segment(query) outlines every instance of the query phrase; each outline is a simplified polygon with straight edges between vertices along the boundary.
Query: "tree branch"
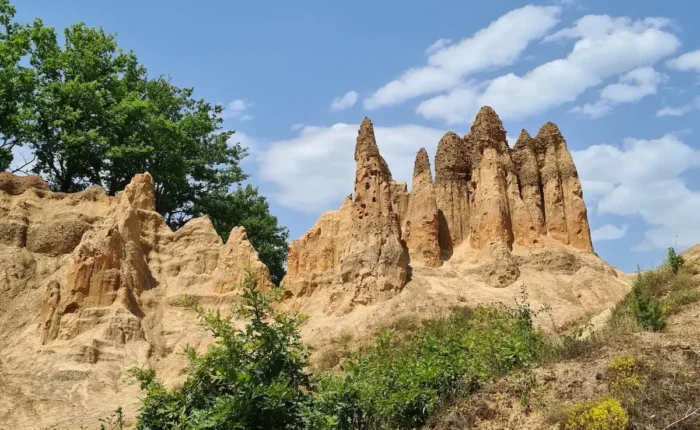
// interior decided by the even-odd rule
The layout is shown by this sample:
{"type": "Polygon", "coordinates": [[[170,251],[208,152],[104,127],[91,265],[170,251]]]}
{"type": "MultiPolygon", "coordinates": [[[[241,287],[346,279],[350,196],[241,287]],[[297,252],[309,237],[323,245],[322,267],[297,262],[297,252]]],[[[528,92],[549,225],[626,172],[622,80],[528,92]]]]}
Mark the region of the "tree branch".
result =
{"type": "Polygon", "coordinates": [[[18,167],[11,170],[11,173],[14,174],[18,172],[28,175],[29,173],[23,170],[26,167],[32,163],[36,160],[36,154],[31,160],[27,161],[23,154],[22,156],[23,160],[25,163],[21,166],[18,167]]]}
{"type": "Polygon", "coordinates": [[[696,416],[700,416],[700,408],[691,411],[692,407],[687,411],[685,416],[674,422],[663,428],[665,429],[662,430],[666,430],[669,429],[675,425],[689,418],[696,416]]]}

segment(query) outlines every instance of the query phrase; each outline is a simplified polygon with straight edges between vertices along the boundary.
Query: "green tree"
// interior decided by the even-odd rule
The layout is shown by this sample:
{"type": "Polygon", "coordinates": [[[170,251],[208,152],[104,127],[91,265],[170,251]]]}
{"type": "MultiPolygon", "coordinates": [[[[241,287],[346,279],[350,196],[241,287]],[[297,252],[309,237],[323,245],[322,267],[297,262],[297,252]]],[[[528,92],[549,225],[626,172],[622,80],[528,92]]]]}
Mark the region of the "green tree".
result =
{"type": "Polygon", "coordinates": [[[241,188],[240,183],[248,177],[240,167],[240,160],[248,154],[241,145],[232,143],[234,132],[222,129],[222,107],[193,97],[194,89],[177,87],[166,77],[150,77],[133,52],[126,52],[118,47],[115,35],[79,23],[65,28],[63,43],[59,43],[55,29],[46,26],[37,18],[31,26],[14,23],[15,9],[5,0],[0,0],[0,105],[0,165],[5,170],[11,161],[11,148],[29,141],[36,160],[33,172],[45,177],[54,191],[67,192],[79,191],[92,184],[101,185],[111,196],[121,191],[136,173],[147,171],[154,177],[156,209],[172,228],[178,228],[193,217],[209,214],[221,236],[226,240],[231,228],[237,225],[245,225],[250,240],[265,264],[270,268],[274,282],[278,283],[284,275],[287,232],[270,213],[266,200],[253,188],[241,188]],[[24,58],[29,60],[29,66],[19,66],[24,58]]]}
{"type": "Polygon", "coordinates": [[[15,8],[6,0],[0,0],[0,172],[8,169],[12,161],[12,149],[21,146],[26,142],[27,136],[28,114],[28,106],[31,100],[34,82],[33,69],[19,64],[28,55],[30,46],[30,32],[28,27],[14,22],[15,8]]]}
{"type": "Polygon", "coordinates": [[[277,218],[270,214],[269,206],[265,198],[258,193],[258,189],[250,185],[240,186],[233,192],[213,193],[207,195],[199,201],[195,209],[198,214],[209,214],[218,233],[226,240],[232,228],[241,225],[245,227],[251,243],[258,253],[260,259],[270,270],[272,282],[279,285],[285,273],[284,262],[286,258],[288,230],[278,225],[277,218]]]}
{"type": "Polygon", "coordinates": [[[201,356],[192,348],[186,348],[190,361],[187,379],[182,386],[169,390],[156,380],[155,371],[134,369],[130,372],[140,381],[142,389],[146,391],[137,425],[139,430],[176,429],[261,429],[298,429],[319,428],[311,411],[313,386],[310,375],[304,370],[308,364],[308,354],[298,332],[301,316],[276,311],[272,305],[280,299],[281,289],[264,292],[260,290],[251,272],[246,270],[241,304],[233,307],[233,314],[248,321],[244,329],[236,329],[232,317],[223,318],[218,312],[206,310],[190,300],[188,306],[197,312],[205,327],[212,333],[217,341],[201,356]]]}

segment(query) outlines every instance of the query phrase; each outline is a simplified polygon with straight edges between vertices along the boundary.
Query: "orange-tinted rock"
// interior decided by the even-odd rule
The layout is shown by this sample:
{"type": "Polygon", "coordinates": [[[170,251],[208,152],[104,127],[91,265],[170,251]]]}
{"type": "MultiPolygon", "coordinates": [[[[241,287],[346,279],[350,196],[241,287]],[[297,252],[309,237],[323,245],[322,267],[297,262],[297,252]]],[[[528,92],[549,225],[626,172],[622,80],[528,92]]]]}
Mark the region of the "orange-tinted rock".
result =
{"type": "Polygon", "coordinates": [[[434,187],[439,219],[439,240],[441,249],[449,253],[469,236],[469,225],[470,211],[468,201],[468,182],[471,175],[470,162],[465,141],[455,133],[449,131],[441,139],[438,144],[437,152],[435,156],[435,169],[436,173],[434,187]]]}
{"type": "Polygon", "coordinates": [[[509,148],[504,127],[496,113],[487,105],[479,111],[468,135],[462,138],[450,131],[440,139],[435,157],[435,182],[432,181],[428,153],[422,149],[416,156],[411,194],[407,192],[405,184],[393,180],[389,167],[379,152],[371,122],[367,119],[361,124],[355,150],[356,172],[353,199],[348,197],[340,210],[327,213],[300,239],[290,243],[287,280],[296,298],[308,298],[323,290],[326,312],[384,300],[399,292],[406,281],[408,270],[406,252],[413,266],[437,267],[466,241],[468,249],[480,251],[492,267],[483,282],[500,287],[511,284],[520,273],[510,253],[514,247],[528,248],[540,245],[545,235],[564,244],[571,244],[582,249],[590,249],[590,233],[575,167],[561,136],[553,125],[546,125],[535,140],[523,130],[513,150],[509,148]]]}
{"type": "Polygon", "coordinates": [[[352,285],[354,292],[353,303],[365,304],[390,298],[401,290],[407,281],[408,267],[408,253],[401,240],[401,231],[398,217],[393,208],[392,197],[393,179],[386,163],[380,154],[377,146],[371,121],[365,117],[358,133],[355,154],[356,167],[352,224],[346,252],[340,265],[341,283],[352,285]]]}
{"type": "Polygon", "coordinates": [[[257,253],[250,243],[244,227],[241,226],[233,228],[225,245],[220,251],[217,263],[217,267],[213,275],[213,287],[216,292],[224,293],[237,290],[246,277],[246,270],[250,271],[251,275],[257,282],[258,287],[262,289],[268,289],[272,287],[269,269],[260,261],[257,253]]]}
{"type": "Polygon", "coordinates": [[[433,187],[429,158],[426,150],[422,147],[417,154],[414,166],[411,194],[406,218],[403,224],[403,237],[409,252],[411,265],[422,265],[428,267],[438,267],[442,264],[441,253],[439,242],[438,213],[435,194],[433,187]]]}
{"type": "Polygon", "coordinates": [[[476,249],[485,249],[491,242],[499,242],[510,248],[513,242],[513,229],[511,223],[510,210],[508,198],[508,184],[506,176],[511,166],[506,139],[506,133],[500,120],[494,111],[489,107],[482,107],[473,123],[469,134],[464,138],[472,156],[472,172],[469,191],[470,213],[470,245],[476,249]]]}
{"type": "Polygon", "coordinates": [[[94,219],[87,214],[72,212],[53,219],[38,219],[30,217],[26,245],[27,251],[54,256],[72,252],[64,275],[50,281],[42,311],[44,323],[41,340],[46,343],[57,339],[70,340],[87,331],[108,325],[107,335],[111,340],[143,338],[141,323],[146,314],[140,298],[143,293],[159,287],[173,295],[188,294],[203,296],[231,292],[243,279],[244,265],[249,265],[260,287],[269,287],[269,271],[259,260],[242,227],[234,228],[225,246],[207,217],[192,219],[174,233],[154,210],[154,184],[151,176],[146,173],[135,176],[125,190],[112,199],[89,190],[79,196],[46,194],[46,200],[69,201],[68,207],[85,204],[88,212],[103,214],[94,219]]]}
{"type": "Polygon", "coordinates": [[[344,201],[340,209],[324,213],[308,231],[300,238],[291,242],[289,246],[287,261],[287,272],[283,283],[288,284],[292,289],[292,294],[297,297],[309,296],[320,286],[328,287],[337,282],[336,271],[346,250],[352,224],[353,203],[351,194],[344,201]]]}
{"type": "Polygon", "coordinates": [[[8,172],[0,172],[0,191],[4,192],[9,195],[20,195],[29,189],[34,189],[48,191],[50,186],[40,177],[36,175],[16,176],[8,172]]]}
{"type": "Polygon", "coordinates": [[[563,243],[571,245],[581,249],[592,250],[592,246],[586,208],[583,198],[580,181],[570,153],[566,147],[566,143],[558,128],[555,124],[548,122],[539,131],[533,142],[533,146],[540,168],[543,194],[546,232],[549,236],[563,243]]]}
{"type": "Polygon", "coordinates": [[[405,184],[394,182],[387,164],[380,154],[377,146],[371,121],[367,117],[360,126],[355,149],[356,171],[353,198],[348,197],[339,210],[325,213],[303,237],[289,244],[288,271],[283,283],[290,285],[296,302],[302,302],[319,290],[338,290],[325,306],[325,311],[332,313],[337,311],[344,312],[358,304],[367,304],[385,300],[392,297],[400,291],[406,283],[408,274],[408,253],[401,238],[400,219],[405,216],[409,203],[409,196],[405,184]]]}
{"type": "Polygon", "coordinates": [[[515,165],[520,187],[520,192],[522,199],[526,206],[536,229],[539,234],[546,234],[545,228],[543,196],[541,192],[540,173],[533,147],[532,139],[526,130],[522,130],[514,147],[511,154],[515,165]]]}

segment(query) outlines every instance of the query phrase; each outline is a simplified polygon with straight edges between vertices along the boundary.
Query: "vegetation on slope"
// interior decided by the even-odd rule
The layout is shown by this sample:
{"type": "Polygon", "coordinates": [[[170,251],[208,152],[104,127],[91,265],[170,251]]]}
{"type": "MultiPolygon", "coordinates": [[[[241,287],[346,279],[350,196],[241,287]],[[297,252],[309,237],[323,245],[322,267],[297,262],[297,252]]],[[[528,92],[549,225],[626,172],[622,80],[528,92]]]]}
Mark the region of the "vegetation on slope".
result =
{"type": "Polygon", "coordinates": [[[700,289],[696,276],[671,248],[666,263],[654,270],[637,273],[632,292],[613,309],[607,324],[593,331],[585,325],[556,339],[553,353],[535,368],[528,368],[512,376],[501,379],[475,395],[458,399],[431,417],[428,427],[436,429],[455,429],[479,427],[494,428],[522,428],[533,429],[553,426],[566,430],[615,429],[696,429],[700,424],[700,361],[695,350],[699,331],[696,324],[700,289]],[[682,323],[670,324],[674,316],[683,317],[682,323]]]}
{"type": "Polygon", "coordinates": [[[186,382],[170,391],[161,384],[152,370],[132,370],[146,392],[137,428],[144,430],[179,428],[185,429],[405,429],[418,427],[448,398],[469,393],[485,383],[516,368],[534,363],[545,355],[548,345],[543,334],[532,327],[532,311],[524,304],[513,310],[498,305],[456,310],[449,316],[427,321],[411,333],[384,332],[372,347],[352,355],[345,363],[342,375],[327,374],[314,376],[308,373],[308,351],[299,339],[298,328],[303,319],[299,316],[277,311],[273,305],[280,298],[281,289],[262,292],[249,272],[242,286],[242,303],[234,307],[233,315],[248,321],[244,329],[235,329],[232,319],[204,309],[193,302],[188,303],[216,339],[216,343],[201,355],[188,348],[190,365],[186,382]]]}
{"type": "Polygon", "coordinates": [[[339,372],[309,373],[308,351],[297,331],[304,318],[276,310],[274,305],[283,290],[260,291],[251,275],[242,284],[242,303],[234,308],[234,316],[249,321],[243,329],[234,328],[233,320],[203,309],[194,302],[188,303],[217,340],[203,355],[187,349],[191,364],[185,384],[167,390],[150,370],[133,370],[146,392],[137,428],[144,430],[179,428],[186,429],[378,429],[469,428],[494,417],[494,410],[485,405],[500,397],[492,391],[505,381],[508,395],[517,397],[521,416],[550,409],[546,419],[564,429],[611,429],[640,428],[649,422],[680,420],[673,428],[693,428],[698,422],[692,414],[682,419],[683,412],[669,406],[669,398],[683,405],[698,399],[691,386],[697,386],[700,376],[689,370],[687,376],[695,379],[669,386],[670,370],[652,365],[652,360],[637,354],[609,352],[623,350],[634,333],[664,330],[666,318],[699,299],[697,284],[687,270],[666,265],[638,276],[632,293],[614,309],[607,326],[584,337],[582,329],[556,339],[532,328],[533,312],[523,300],[516,308],[494,305],[454,309],[449,315],[424,321],[419,325],[384,330],[373,345],[347,354],[339,372]],[[549,393],[549,400],[540,382],[544,368],[579,364],[586,372],[584,361],[593,359],[605,351],[611,358],[595,358],[599,371],[592,376],[605,387],[593,394],[582,391],[566,395],[549,393]],[[573,395],[567,407],[560,398],[573,395]]]}

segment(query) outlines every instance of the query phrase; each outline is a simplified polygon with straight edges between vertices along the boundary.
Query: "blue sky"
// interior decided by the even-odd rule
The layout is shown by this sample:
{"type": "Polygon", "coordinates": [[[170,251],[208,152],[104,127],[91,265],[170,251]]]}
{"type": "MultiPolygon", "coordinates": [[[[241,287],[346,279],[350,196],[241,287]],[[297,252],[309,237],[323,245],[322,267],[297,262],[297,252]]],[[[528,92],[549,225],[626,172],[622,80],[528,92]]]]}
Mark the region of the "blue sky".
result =
{"type": "Polygon", "coordinates": [[[685,1],[547,1],[538,3],[503,1],[475,4],[464,1],[402,2],[350,1],[263,2],[132,0],[15,0],[20,22],[40,16],[46,24],[60,28],[79,21],[117,33],[120,47],[133,50],[152,75],[169,74],[176,84],[195,88],[196,96],[227,105],[226,126],[237,131],[235,139],[252,149],[244,164],[253,182],[270,199],[272,210],[295,238],[303,234],[324,210],[335,209],[352,190],[354,161],[352,155],[357,128],[364,115],[375,123],[379,147],[398,180],[410,181],[414,154],[423,145],[433,157],[438,138],[449,129],[465,135],[479,105],[489,104],[501,115],[509,137],[516,137],[522,127],[534,134],[547,121],[558,123],[574,156],[582,181],[597,253],[606,260],[626,271],[657,265],[670,245],[682,248],[700,242],[700,149],[698,145],[700,110],[700,29],[695,25],[700,3],[685,1]]]}

